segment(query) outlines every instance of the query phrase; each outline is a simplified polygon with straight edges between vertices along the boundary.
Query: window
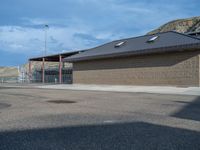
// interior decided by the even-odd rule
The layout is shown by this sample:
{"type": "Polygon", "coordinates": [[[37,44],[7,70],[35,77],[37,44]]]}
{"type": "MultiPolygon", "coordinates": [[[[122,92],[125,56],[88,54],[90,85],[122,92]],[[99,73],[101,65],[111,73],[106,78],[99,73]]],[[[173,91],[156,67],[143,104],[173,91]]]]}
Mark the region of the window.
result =
{"type": "Polygon", "coordinates": [[[120,47],[125,44],[125,41],[122,41],[118,43],[114,46],[116,47],[120,47]]]}
{"type": "Polygon", "coordinates": [[[154,36],[152,37],[146,42],[150,43],[154,42],[157,38],[158,39],[159,36],[154,36]]]}

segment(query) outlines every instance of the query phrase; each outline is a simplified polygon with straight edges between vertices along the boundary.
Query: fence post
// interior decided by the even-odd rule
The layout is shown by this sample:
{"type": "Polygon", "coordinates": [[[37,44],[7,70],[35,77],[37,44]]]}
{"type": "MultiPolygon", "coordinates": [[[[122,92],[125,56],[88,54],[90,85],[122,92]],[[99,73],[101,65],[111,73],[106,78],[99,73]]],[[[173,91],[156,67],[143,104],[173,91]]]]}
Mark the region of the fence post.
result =
{"type": "Polygon", "coordinates": [[[63,56],[59,55],[59,83],[62,84],[62,57],[63,56]]]}
{"type": "Polygon", "coordinates": [[[29,63],[29,83],[31,83],[32,75],[32,66],[30,65],[32,65],[30,60],[29,63]]]}
{"type": "Polygon", "coordinates": [[[42,61],[42,83],[45,83],[45,58],[43,56],[42,61]]]}

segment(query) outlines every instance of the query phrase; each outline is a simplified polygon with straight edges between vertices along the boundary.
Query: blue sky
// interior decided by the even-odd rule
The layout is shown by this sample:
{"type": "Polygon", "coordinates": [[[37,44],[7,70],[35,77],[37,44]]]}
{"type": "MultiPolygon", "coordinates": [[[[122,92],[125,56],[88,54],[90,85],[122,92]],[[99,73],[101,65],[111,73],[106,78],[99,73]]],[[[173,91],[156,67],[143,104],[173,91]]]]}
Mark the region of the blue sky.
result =
{"type": "Polygon", "coordinates": [[[171,1],[163,0],[97,0],[0,0],[0,66],[17,66],[26,63],[28,58],[45,54],[44,53],[44,25],[49,24],[48,37],[48,49],[47,53],[50,54],[63,52],[71,50],[76,50],[89,48],[117,39],[131,37],[146,34],[146,32],[150,31],[171,20],[179,18],[185,18],[195,16],[200,16],[200,0],[175,0],[171,1]]]}

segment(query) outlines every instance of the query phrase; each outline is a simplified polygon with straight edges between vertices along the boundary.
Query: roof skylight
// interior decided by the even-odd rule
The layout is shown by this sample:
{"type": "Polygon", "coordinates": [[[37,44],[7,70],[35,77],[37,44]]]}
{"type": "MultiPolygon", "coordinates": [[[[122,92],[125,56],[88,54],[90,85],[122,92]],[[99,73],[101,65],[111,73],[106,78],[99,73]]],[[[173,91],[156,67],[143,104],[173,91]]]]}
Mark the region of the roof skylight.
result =
{"type": "Polygon", "coordinates": [[[114,46],[116,47],[120,47],[125,44],[125,41],[122,41],[118,43],[114,46]]]}
{"type": "Polygon", "coordinates": [[[154,36],[150,38],[147,42],[149,43],[153,42],[157,39],[158,39],[159,36],[154,36]]]}

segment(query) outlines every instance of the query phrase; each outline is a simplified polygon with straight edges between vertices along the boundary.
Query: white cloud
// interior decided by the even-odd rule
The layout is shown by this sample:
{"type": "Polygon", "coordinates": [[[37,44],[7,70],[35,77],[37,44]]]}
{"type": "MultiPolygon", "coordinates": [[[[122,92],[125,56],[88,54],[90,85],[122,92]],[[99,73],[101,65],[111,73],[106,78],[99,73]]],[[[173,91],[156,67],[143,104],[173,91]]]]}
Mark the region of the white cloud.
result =
{"type": "Polygon", "coordinates": [[[51,23],[48,21],[50,20],[38,18],[28,18],[24,17],[20,19],[23,21],[24,25],[42,25],[43,23],[43,25],[51,23]]]}
{"type": "MultiPolygon", "coordinates": [[[[95,44],[98,44],[98,40],[100,41],[105,39],[106,40],[113,40],[111,39],[115,37],[110,33],[97,33],[91,29],[78,27],[62,27],[50,26],[50,27],[47,32],[47,36],[48,36],[47,42],[48,54],[56,53],[61,52],[64,50],[75,50],[89,48],[94,46],[98,46],[95,44]],[[85,37],[79,37],[74,35],[81,34],[86,35],[85,37]],[[87,35],[92,37],[94,38],[90,41],[89,37],[87,40],[87,35]]],[[[30,56],[37,55],[42,55],[44,51],[44,30],[41,28],[24,27],[16,26],[0,26],[0,44],[1,50],[2,50],[15,53],[26,53],[30,55],[30,56]]]]}
{"type": "Polygon", "coordinates": [[[44,48],[44,32],[43,27],[45,23],[50,25],[48,32],[48,53],[62,52],[64,50],[73,50],[89,48],[102,43],[100,42],[111,41],[116,39],[129,37],[144,34],[150,30],[172,19],[176,16],[176,18],[187,16],[187,12],[183,12],[180,6],[174,6],[169,4],[161,5],[161,3],[137,1],[117,0],[106,0],[102,1],[96,0],[78,0],[76,1],[68,1],[70,5],[64,5],[66,4],[63,0],[63,4],[61,8],[65,7],[66,13],[63,9],[63,16],[37,18],[29,17],[31,18],[21,16],[22,25],[6,26],[0,26],[0,46],[1,50],[17,53],[27,53],[31,55],[39,55],[43,54],[44,48]]]}
{"type": "Polygon", "coordinates": [[[32,53],[32,51],[34,51],[33,53],[38,53],[42,47],[41,46],[41,37],[43,33],[39,30],[30,28],[25,28],[17,26],[1,26],[0,29],[1,29],[0,36],[0,44],[1,50],[17,53],[21,53],[28,52],[32,53]],[[38,39],[38,41],[35,41],[31,39],[38,39]]]}

